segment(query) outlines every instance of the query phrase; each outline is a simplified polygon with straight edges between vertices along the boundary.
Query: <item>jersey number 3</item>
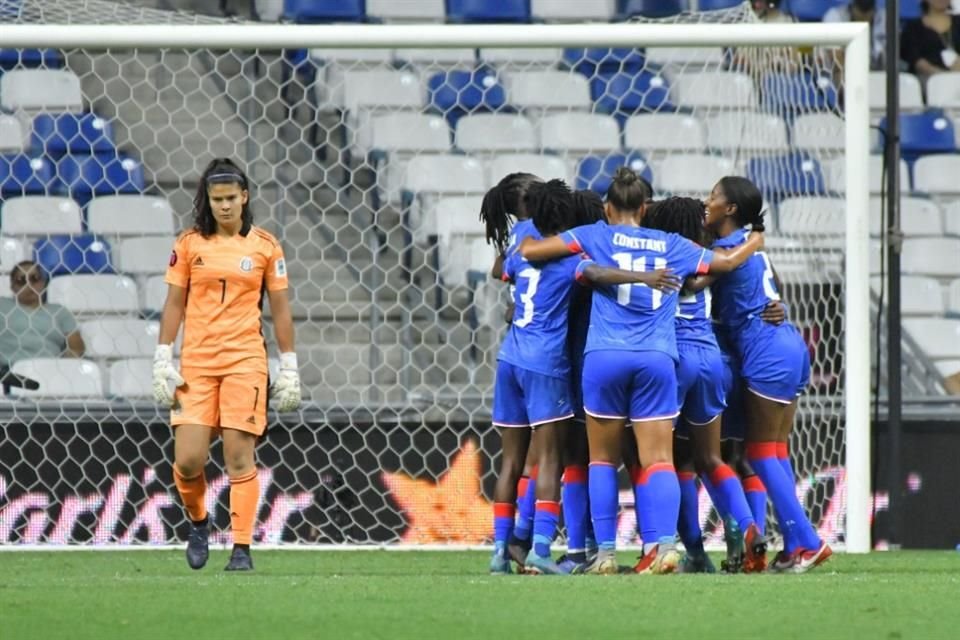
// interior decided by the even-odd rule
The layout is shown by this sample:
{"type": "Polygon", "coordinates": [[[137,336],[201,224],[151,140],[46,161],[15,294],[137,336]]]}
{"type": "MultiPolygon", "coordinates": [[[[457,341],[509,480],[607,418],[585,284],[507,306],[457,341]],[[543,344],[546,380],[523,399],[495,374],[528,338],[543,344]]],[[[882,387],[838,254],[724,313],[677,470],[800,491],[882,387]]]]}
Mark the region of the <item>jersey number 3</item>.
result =
{"type": "MultiPolygon", "coordinates": [[[[617,263],[618,267],[623,270],[637,272],[643,272],[647,271],[647,257],[632,258],[631,254],[627,253],[616,253],[611,256],[617,263]]],[[[630,304],[633,285],[648,288],[647,285],[622,284],[617,286],[617,303],[625,306],[630,304]]],[[[657,309],[661,306],[663,294],[658,290],[651,290],[652,296],[652,309],[657,309]]],[[[667,266],[667,262],[666,258],[654,258],[653,263],[653,270],[665,269],[667,266]]]]}
{"type": "Polygon", "coordinates": [[[537,291],[539,280],[541,275],[539,270],[534,268],[527,268],[522,270],[518,274],[518,279],[527,279],[527,284],[525,292],[520,295],[520,300],[522,304],[522,317],[514,322],[515,325],[522,328],[528,325],[532,322],[534,314],[534,303],[533,298],[537,291]]]}

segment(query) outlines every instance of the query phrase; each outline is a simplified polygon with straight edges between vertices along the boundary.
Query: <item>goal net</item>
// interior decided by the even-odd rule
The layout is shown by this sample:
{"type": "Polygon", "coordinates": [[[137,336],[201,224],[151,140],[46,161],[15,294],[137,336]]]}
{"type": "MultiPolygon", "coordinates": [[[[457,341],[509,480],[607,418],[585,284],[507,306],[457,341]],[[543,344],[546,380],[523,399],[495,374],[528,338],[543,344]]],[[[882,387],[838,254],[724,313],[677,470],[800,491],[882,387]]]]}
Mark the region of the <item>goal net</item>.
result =
{"type": "MultiPolygon", "coordinates": [[[[35,311],[7,363],[13,373],[39,381],[39,390],[8,389],[0,407],[0,545],[161,544],[184,541],[187,526],[171,478],[172,442],[166,414],[151,403],[149,374],[165,287],[163,277],[175,234],[192,225],[191,207],[201,169],[214,157],[234,157],[251,177],[254,221],[279,237],[286,253],[305,403],[297,414],[274,415],[257,452],[263,493],[256,534],[261,543],[394,544],[483,544],[491,539],[490,499],[500,439],[489,423],[493,374],[504,323],[505,289],[487,276],[494,257],[477,217],[482,194],[508,172],[525,171],[603,193],[617,167],[626,164],[652,181],[656,195],[705,195],[723,174],[747,175],[763,188],[771,221],[767,250],[781,280],[790,315],[808,341],[813,365],[810,392],[802,399],[792,446],[800,495],[827,542],[844,544],[847,512],[848,367],[846,286],[867,287],[867,281],[844,281],[847,192],[866,187],[846,174],[842,47],[762,47],[698,40],[661,46],[637,39],[638,48],[577,48],[573,33],[540,26],[525,47],[487,46],[481,34],[455,48],[425,36],[419,48],[384,46],[374,27],[357,27],[354,47],[309,48],[304,31],[254,50],[196,41],[186,48],[98,44],[2,50],[0,88],[1,286],[10,297],[25,286],[10,275],[19,261],[33,258],[49,273],[42,316],[35,311]],[[61,357],[74,330],[84,338],[83,358],[61,357]]],[[[0,24],[165,25],[163,29],[228,21],[92,0],[0,0],[0,24]]],[[[227,480],[216,443],[208,467],[208,504],[219,542],[228,540],[227,480]]],[[[691,25],[755,23],[749,5],[664,19],[691,25]]],[[[621,539],[635,542],[630,491],[624,491],[621,539]]],[[[709,535],[719,535],[704,494],[702,515],[709,535]]],[[[271,357],[277,357],[267,310],[265,331],[271,357]]]]}

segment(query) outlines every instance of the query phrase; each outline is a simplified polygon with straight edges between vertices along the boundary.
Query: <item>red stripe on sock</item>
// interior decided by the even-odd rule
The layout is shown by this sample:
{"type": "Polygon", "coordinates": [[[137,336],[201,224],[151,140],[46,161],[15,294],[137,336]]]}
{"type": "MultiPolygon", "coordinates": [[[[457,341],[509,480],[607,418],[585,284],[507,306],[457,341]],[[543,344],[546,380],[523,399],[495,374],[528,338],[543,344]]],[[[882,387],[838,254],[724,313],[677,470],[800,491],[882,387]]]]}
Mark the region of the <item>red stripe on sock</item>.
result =
{"type": "Polygon", "coordinates": [[[789,450],[787,442],[776,442],[776,454],[779,459],[789,459],[789,450]]]}
{"type": "Polygon", "coordinates": [[[538,477],[538,473],[539,469],[536,465],[532,467],[530,475],[530,479],[535,481],[538,477]]]}
{"type": "Polygon", "coordinates": [[[559,516],[561,508],[559,502],[553,501],[541,501],[536,501],[535,510],[538,511],[545,511],[553,514],[554,515],[559,516]]]}
{"type": "Polygon", "coordinates": [[[587,467],[576,465],[566,466],[564,470],[562,480],[563,483],[588,483],[588,471],[587,467]]]}
{"type": "Polygon", "coordinates": [[[696,479],[696,473],[689,471],[681,471],[676,473],[680,481],[690,481],[696,479]]]}
{"type": "Polygon", "coordinates": [[[765,492],[766,490],[764,484],[758,476],[754,475],[742,479],[742,485],[745,492],[765,492]]]}
{"type": "Polygon", "coordinates": [[[749,442],[746,446],[747,459],[777,458],[777,442],[749,442]]]}
{"type": "Polygon", "coordinates": [[[515,515],[515,505],[508,503],[494,503],[493,508],[494,518],[513,518],[515,515]]]}
{"type": "Polygon", "coordinates": [[[642,468],[638,466],[633,466],[626,468],[633,485],[641,484],[642,472],[642,468]]]}
{"type": "Polygon", "coordinates": [[[517,486],[517,494],[518,498],[523,497],[526,493],[528,488],[529,482],[529,477],[523,476],[519,480],[517,486]]]}
{"type": "Polygon", "coordinates": [[[710,481],[714,486],[718,486],[730,478],[736,478],[736,474],[727,464],[720,464],[710,474],[710,481]]]}
{"type": "Polygon", "coordinates": [[[671,463],[656,463],[643,468],[638,484],[646,484],[652,475],[659,472],[668,472],[675,473],[675,466],[671,463]]]}

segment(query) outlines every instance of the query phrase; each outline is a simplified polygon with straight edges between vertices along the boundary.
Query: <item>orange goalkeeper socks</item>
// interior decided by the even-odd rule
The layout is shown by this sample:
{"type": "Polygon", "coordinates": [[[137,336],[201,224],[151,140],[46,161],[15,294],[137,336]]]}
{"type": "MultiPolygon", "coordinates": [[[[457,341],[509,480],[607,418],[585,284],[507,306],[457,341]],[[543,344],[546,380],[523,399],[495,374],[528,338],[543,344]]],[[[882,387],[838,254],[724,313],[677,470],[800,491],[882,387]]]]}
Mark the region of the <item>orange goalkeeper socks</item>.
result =
{"type": "Polygon", "coordinates": [[[256,468],[247,474],[230,478],[230,514],[234,545],[251,545],[253,533],[260,493],[260,486],[258,473],[256,468]]]}
{"type": "Polygon", "coordinates": [[[207,512],[205,503],[206,483],[205,473],[201,471],[198,475],[188,478],[182,475],[175,463],[173,469],[174,481],[189,519],[194,522],[201,522],[207,518],[207,512]]]}

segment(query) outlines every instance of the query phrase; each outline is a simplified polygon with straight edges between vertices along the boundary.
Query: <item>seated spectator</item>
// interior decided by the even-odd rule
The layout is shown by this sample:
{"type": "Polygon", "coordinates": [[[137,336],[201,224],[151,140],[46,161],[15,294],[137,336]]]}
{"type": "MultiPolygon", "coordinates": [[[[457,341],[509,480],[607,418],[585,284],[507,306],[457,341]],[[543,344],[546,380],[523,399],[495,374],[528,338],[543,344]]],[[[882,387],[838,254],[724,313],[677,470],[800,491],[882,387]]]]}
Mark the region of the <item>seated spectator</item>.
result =
{"type": "Polygon", "coordinates": [[[753,0],[752,5],[753,10],[761,21],[767,23],[791,23],[795,22],[794,17],[780,10],[781,0],[753,0]]]}
{"type": "MultiPolygon", "coordinates": [[[[871,37],[871,59],[870,66],[871,70],[879,71],[884,69],[884,58],[886,42],[885,19],[883,12],[876,12],[876,0],[852,0],[849,5],[833,7],[827,11],[822,20],[824,23],[855,22],[865,22],[870,25],[871,37]]],[[[836,49],[833,53],[833,58],[839,67],[842,67],[844,51],[843,49],[836,49]]]]}
{"type": "Polygon", "coordinates": [[[22,261],[16,265],[10,275],[14,298],[0,298],[0,371],[5,369],[18,360],[37,357],[82,357],[85,348],[77,323],[70,311],[60,305],[46,303],[43,299],[48,280],[42,269],[34,261],[22,261]]]}
{"type": "Polygon", "coordinates": [[[919,20],[910,21],[904,26],[901,37],[901,57],[909,66],[910,71],[924,80],[934,74],[949,71],[960,71],[960,16],[951,16],[950,11],[950,0],[924,0],[921,4],[923,15],[919,20]]]}

